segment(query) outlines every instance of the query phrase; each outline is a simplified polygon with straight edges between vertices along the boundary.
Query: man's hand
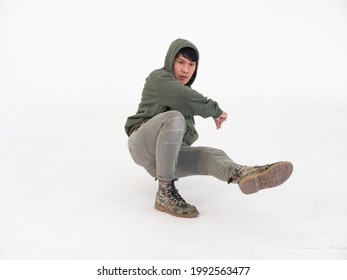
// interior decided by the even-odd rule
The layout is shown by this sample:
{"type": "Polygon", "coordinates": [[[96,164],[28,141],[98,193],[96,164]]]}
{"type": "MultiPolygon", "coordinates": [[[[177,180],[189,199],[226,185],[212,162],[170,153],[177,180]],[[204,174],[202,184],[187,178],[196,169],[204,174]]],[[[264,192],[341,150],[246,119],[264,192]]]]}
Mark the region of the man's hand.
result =
{"type": "Polygon", "coordinates": [[[214,119],[217,129],[220,129],[223,122],[227,120],[227,113],[223,112],[218,118],[214,119]]]}

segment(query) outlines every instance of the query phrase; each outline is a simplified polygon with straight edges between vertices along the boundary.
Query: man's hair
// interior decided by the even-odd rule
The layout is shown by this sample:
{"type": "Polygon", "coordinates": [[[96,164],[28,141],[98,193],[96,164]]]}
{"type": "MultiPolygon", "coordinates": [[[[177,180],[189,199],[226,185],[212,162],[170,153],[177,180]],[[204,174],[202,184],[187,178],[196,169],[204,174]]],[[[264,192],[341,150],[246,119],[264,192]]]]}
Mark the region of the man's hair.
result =
{"type": "Polygon", "coordinates": [[[177,54],[176,56],[177,58],[180,54],[186,58],[193,62],[197,62],[198,60],[198,55],[196,51],[192,48],[188,47],[185,47],[181,49],[180,50],[177,54]]]}

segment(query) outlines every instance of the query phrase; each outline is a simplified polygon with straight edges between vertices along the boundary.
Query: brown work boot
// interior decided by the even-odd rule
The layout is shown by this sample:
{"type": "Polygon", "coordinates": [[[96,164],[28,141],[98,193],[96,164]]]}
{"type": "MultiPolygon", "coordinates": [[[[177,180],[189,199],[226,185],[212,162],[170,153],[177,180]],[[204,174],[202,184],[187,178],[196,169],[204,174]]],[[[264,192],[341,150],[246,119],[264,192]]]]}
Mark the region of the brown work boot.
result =
{"type": "Polygon", "coordinates": [[[293,170],[293,166],[291,162],[284,161],[273,163],[273,164],[261,166],[239,166],[234,168],[228,183],[238,183],[239,186],[242,192],[246,194],[250,194],[255,193],[262,189],[275,187],[280,185],[286,181],[291,175],[293,170]]]}
{"type": "Polygon", "coordinates": [[[198,216],[199,214],[195,206],[188,204],[180,195],[174,184],[177,179],[167,182],[163,181],[159,181],[159,187],[158,191],[156,195],[155,205],[155,209],[161,211],[165,212],[174,216],[180,217],[191,218],[198,216]]]}

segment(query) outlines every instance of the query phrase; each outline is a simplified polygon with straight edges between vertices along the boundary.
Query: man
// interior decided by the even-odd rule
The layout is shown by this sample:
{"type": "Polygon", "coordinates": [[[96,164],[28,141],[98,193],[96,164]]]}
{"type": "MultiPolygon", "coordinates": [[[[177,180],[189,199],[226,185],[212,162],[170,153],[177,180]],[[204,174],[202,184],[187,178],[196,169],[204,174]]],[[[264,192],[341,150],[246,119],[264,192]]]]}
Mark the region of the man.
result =
{"type": "Polygon", "coordinates": [[[217,102],[204,96],[191,88],[197,74],[199,59],[199,53],[195,45],[185,39],[177,39],[171,43],[165,58],[165,63],[163,68],[155,70],[147,77],[142,93],[142,98],[136,114],[128,117],[125,126],[126,133],[129,137],[128,144],[129,151],[135,163],[145,168],[150,175],[158,180],[159,186],[155,201],[155,209],[166,212],[174,216],[191,218],[196,217],[199,213],[195,206],[189,204],[179,194],[174,183],[179,178],[192,175],[210,175],[229,183],[237,183],[243,193],[250,194],[262,189],[274,187],[284,183],[291,175],[293,168],[292,163],[284,161],[262,166],[246,166],[240,165],[231,160],[223,150],[207,147],[193,147],[192,145],[199,137],[194,125],[194,116],[200,116],[204,118],[212,117],[218,130],[227,119],[227,113],[220,108],[217,102]]]}

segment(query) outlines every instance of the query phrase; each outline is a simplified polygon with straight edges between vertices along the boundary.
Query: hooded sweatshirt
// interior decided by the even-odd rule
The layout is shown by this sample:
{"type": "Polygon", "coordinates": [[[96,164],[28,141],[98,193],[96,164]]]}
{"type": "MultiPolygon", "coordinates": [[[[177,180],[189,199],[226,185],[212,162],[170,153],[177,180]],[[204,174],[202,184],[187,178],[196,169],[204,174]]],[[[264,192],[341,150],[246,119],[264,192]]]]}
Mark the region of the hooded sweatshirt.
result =
{"type": "Polygon", "coordinates": [[[188,145],[192,145],[198,138],[198,133],[195,128],[194,116],[200,116],[204,118],[210,117],[217,118],[223,113],[217,102],[204,96],[200,93],[192,89],[191,87],[197,75],[199,56],[198,48],[190,42],[184,39],[177,39],[171,43],[166,55],[164,67],[153,71],[147,78],[142,93],[142,98],[135,115],[128,117],[125,126],[125,130],[128,136],[142,124],[150,119],[154,116],[170,110],[175,110],[181,112],[186,121],[186,132],[182,141],[188,145]],[[174,60],[178,52],[185,47],[194,48],[198,55],[198,60],[196,63],[196,69],[189,82],[185,85],[180,84],[175,78],[172,72],[174,60]]]}

